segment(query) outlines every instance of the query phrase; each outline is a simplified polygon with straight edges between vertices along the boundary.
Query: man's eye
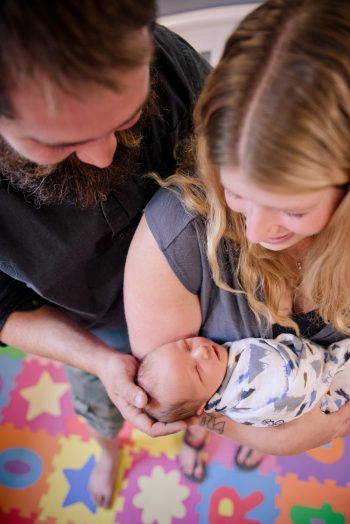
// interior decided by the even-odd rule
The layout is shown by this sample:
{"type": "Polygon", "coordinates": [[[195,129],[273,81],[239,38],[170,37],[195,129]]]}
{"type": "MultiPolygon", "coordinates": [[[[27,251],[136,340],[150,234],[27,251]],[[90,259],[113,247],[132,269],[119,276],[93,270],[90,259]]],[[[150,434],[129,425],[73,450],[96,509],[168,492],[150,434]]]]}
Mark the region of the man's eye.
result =
{"type": "Polygon", "coordinates": [[[56,146],[50,146],[50,149],[56,152],[64,152],[68,150],[69,148],[69,146],[62,146],[58,145],[56,146]]]}

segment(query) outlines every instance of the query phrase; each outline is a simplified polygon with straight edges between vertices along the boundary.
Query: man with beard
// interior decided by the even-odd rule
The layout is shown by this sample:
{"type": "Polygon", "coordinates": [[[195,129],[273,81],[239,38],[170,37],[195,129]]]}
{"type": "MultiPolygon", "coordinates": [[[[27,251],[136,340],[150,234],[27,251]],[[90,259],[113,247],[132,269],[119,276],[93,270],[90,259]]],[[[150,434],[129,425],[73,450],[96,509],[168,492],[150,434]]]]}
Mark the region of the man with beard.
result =
{"type": "Polygon", "coordinates": [[[0,325],[2,342],[67,364],[76,411],[85,417],[103,452],[90,480],[90,491],[95,504],[106,507],[110,505],[117,462],[117,436],[123,421],[119,411],[141,429],[154,436],[183,429],[181,422],[165,426],[148,419],[141,411],[147,400],[143,391],[133,383],[137,361],[128,352],[122,297],[123,271],[127,250],[144,206],[156,189],[156,184],[144,175],[152,171],[167,178],[177,166],[173,147],[192,133],[192,111],[209,66],[186,42],[167,30],[154,25],[155,7],[153,0],[112,1],[81,0],[21,2],[17,0],[4,0],[0,8],[0,213],[1,225],[0,260],[0,325]]]}

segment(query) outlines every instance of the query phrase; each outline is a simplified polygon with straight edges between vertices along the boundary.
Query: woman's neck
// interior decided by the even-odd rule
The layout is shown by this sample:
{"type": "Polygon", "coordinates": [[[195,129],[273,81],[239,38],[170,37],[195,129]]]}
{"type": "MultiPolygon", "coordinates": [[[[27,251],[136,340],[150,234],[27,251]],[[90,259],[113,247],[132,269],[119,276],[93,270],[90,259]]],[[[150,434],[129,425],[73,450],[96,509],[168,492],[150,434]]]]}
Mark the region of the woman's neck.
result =
{"type": "MultiPolygon", "coordinates": [[[[294,272],[298,274],[298,281],[301,282],[304,269],[304,263],[312,242],[311,238],[304,239],[294,246],[292,246],[284,251],[289,268],[294,272]]],[[[287,300],[291,301],[291,311],[295,313],[305,313],[314,310],[314,305],[304,297],[299,288],[287,292],[289,296],[287,300]]],[[[286,308],[286,297],[283,304],[286,308]]]]}
{"type": "Polygon", "coordinates": [[[305,259],[306,256],[311,246],[312,242],[312,238],[309,237],[302,240],[296,244],[284,250],[284,253],[290,258],[294,260],[305,259]]]}

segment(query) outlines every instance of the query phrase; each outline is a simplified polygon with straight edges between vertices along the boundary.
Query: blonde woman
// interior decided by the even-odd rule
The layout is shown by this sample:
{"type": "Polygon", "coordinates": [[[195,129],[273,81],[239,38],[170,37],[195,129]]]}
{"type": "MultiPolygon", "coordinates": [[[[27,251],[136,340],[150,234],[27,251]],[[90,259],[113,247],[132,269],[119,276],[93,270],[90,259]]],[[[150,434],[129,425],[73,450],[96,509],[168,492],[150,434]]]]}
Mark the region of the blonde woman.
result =
{"type": "MultiPolygon", "coordinates": [[[[350,198],[348,187],[350,176],[350,6],[347,0],[269,0],[247,17],[227,42],[222,59],[207,81],[196,110],[198,167],[196,178],[180,172],[173,182],[174,189],[162,189],[147,207],[129,252],[125,281],[125,304],[131,342],[135,355],[141,357],[159,344],[199,334],[220,342],[251,337],[271,338],[283,332],[294,332],[324,346],[350,335],[350,198]]],[[[244,466],[256,465],[263,453],[286,454],[300,452],[350,433],[350,403],[334,414],[325,415],[318,407],[297,420],[276,428],[254,428],[232,422],[220,414],[207,414],[187,432],[181,458],[182,470],[197,481],[204,477],[204,467],[198,451],[205,441],[205,427],[242,443],[237,461],[244,466]]]]}

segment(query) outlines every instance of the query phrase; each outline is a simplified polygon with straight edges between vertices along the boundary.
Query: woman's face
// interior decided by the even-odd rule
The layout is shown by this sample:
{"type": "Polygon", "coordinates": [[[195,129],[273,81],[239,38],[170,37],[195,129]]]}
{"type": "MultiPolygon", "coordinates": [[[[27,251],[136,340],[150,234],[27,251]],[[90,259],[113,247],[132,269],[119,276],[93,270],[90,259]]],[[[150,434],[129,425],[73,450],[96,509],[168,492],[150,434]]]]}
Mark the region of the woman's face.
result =
{"type": "Polygon", "coordinates": [[[303,240],[319,233],[325,228],[347,189],[331,186],[320,189],[297,193],[283,193],[281,189],[277,191],[267,185],[261,186],[248,179],[240,169],[232,168],[222,168],[220,177],[228,207],[234,211],[243,214],[246,220],[246,237],[252,244],[259,244],[269,250],[280,251],[296,245],[303,240]]]}

